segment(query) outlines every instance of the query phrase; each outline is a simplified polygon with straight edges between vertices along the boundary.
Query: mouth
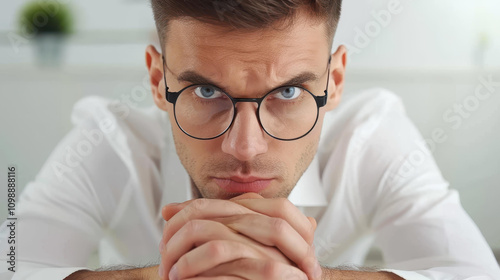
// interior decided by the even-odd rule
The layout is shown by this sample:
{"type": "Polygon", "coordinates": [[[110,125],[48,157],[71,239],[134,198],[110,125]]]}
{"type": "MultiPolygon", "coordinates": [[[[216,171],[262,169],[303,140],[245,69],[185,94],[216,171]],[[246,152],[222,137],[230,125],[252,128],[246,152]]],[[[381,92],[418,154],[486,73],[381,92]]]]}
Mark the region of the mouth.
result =
{"type": "Polygon", "coordinates": [[[229,193],[245,193],[250,192],[259,193],[266,189],[269,186],[273,179],[256,177],[245,177],[233,176],[228,178],[219,178],[215,177],[213,178],[217,185],[224,190],[229,193]]]}

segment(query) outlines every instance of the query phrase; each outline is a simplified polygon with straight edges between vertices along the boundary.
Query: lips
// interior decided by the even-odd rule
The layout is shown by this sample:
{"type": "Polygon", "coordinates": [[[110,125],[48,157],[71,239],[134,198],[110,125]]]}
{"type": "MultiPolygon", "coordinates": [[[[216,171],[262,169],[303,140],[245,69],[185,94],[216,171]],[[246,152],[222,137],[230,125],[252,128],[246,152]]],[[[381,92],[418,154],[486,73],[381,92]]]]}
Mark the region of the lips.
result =
{"type": "Polygon", "coordinates": [[[268,187],[272,180],[272,179],[263,178],[255,177],[240,177],[235,176],[228,178],[214,178],[217,185],[229,193],[244,193],[251,192],[258,193],[262,191],[268,187]]]}

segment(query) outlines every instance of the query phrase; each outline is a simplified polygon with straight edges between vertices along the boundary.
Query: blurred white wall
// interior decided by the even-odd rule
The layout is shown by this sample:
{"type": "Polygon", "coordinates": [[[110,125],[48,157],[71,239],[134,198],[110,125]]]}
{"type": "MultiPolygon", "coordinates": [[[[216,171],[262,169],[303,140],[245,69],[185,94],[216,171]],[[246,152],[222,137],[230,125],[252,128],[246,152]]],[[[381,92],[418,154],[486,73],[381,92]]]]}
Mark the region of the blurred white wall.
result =
{"type": "Polygon", "coordinates": [[[339,44],[347,44],[351,50],[351,67],[360,68],[382,69],[386,68],[411,69],[427,69],[431,68],[448,69],[467,69],[471,67],[482,66],[489,68],[498,68],[500,64],[500,1],[494,0],[442,0],[438,1],[426,0],[349,0],[344,2],[342,17],[335,42],[339,44]]]}
{"type": "MultiPolygon", "coordinates": [[[[351,50],[345,94],[354,94],[358,90],[373,86],[389,88],[402,97],[409,115],[425,137],[431,139],[434,131],[439,128],[447,135],[447,140],[434,146],[434,155],[446,179],[460,192],[464,207],[477,223],[491,246],[500,251],[500,224],[497,217],[500,211],[500,85],[500,0],[418,0],[344,0],[344,9],[335,44],[347,44],[351,50]],[[491,95],[483,100],[474,100],[475,87],[490,76],[497,85],[492,89],[491,95]],[[460,105],[467,109],[459,126],[455,128],[456,122],[447,121],[442,115],[452,110],[451,116],[458,117],[453,108],[460,105]]],[[[35,54],[31,41],[14,46],[8,36],[14,29],[18,9],[26,0],[9,1],[1,0],[0,10],[0,166],[18,165],[19,189],[33,178],[53,148],[71,127],[69,116],[73,104],[83,96],[96,95],[119,99],[130,97],[135,91],[150,91],[145,80],[144,52],[146,45],[156,40],[151,10],[147,0],[69,1],[76,14],[76,32],[67,41],[63,66],[55,69],[40,69],[34,66],[35,54]]],[[[152,102],[149,96],[137,101],[135,106],[150,106],[152,102]]],[[[0,209],[6,209],[3,189],[0,194],[0,209]]],[[[6,217],[6,211],[0,210],[0,221],[6,217]]],[[[0,180],[4,181],[5,172],[0,172],[0,180]]]]}

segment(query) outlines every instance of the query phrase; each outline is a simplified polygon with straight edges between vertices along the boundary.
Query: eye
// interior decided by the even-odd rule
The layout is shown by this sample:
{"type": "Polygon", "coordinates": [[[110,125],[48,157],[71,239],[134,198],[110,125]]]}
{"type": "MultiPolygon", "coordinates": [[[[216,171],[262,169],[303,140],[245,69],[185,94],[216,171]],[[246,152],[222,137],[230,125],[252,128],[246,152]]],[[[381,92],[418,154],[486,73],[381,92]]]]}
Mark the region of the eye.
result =
{"type": "Polygon", "coordinates": [[[223,94],[219,89],[213,86],[207,86],[199,86],[194,89],[195,94],[199,97],[205,99],[212,99],[221,97],[223,94]]]}
{"type": "Polygon", "coordinates": [[[292,87],[285,87],[277,90],[276,94],[275,92],[275,97],[279,99],[288,100],[297,99],[295,98],[299,97],[302,92],[302,89],[298,87],[294,87],[290,86],[292,87]]]}

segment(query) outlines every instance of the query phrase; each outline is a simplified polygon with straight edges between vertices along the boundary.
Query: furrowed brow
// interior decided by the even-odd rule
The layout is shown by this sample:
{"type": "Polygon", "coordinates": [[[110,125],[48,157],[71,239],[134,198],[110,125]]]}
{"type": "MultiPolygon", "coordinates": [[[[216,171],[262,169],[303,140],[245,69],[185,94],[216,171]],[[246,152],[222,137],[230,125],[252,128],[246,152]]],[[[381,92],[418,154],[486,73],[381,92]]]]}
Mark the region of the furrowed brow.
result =
{"type": "Polygon", "coordinates": [[[196,72],[191,70],[190,70],[183,72],[177,76],[177,80],[179,83],[182,82],[186,82],[194,84],[209,84],[216,85],[216,83],[208,78],[207,78],[196,72]]]}
{"type": "Polygon", "coordinates": [[[278,87],[290,85],[300,85],[306,83],[319,81],[319,76],[312,72],[306,71],[307,72],[303,72],[293,77],[287,81],[278,86],[278,87]]]}
{"type": "MultiPolygon", "coordinates": [[[[222,87],[218,86],[215,82],[208,78],[201,75],[194,71],[189,70],[184,72],[183,72],[177,76],[177,80],[180,84],[180,82],[186,82],[194,84],[209,84],[217,86],[223,89],[222,87]]],[[[307,71],[299,74],[293,77],[285,82],[280,84],[278,87],[290,85],[299,85],[310,82],[315,82],[319,80],[318,75],[312,72],[307,71]]]]}

